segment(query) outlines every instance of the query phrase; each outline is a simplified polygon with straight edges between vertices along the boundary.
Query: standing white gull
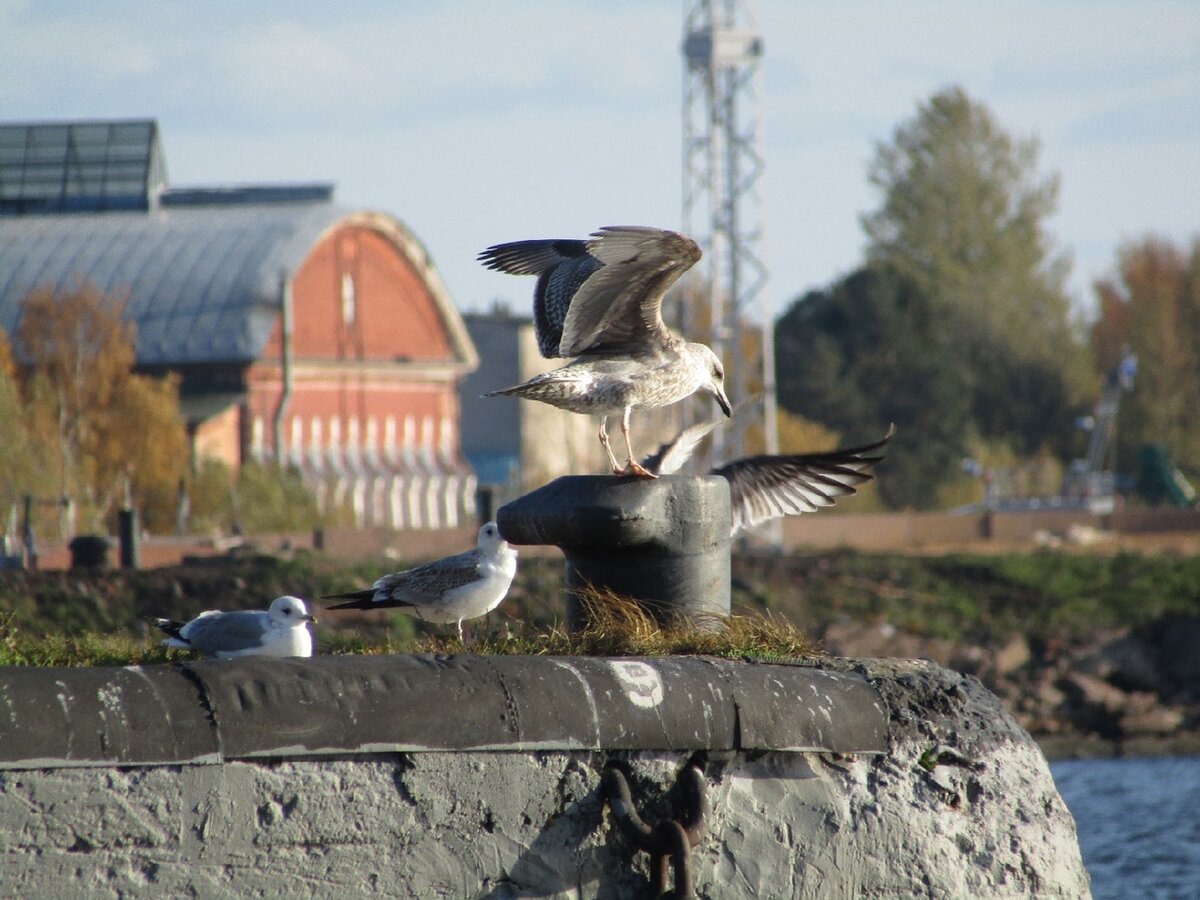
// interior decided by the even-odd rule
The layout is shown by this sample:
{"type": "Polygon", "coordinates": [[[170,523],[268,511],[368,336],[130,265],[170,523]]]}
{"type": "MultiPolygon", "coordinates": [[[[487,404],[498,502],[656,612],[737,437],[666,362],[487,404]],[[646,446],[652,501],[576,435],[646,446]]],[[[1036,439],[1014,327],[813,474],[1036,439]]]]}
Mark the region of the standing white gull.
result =
{"type": "Polygon", "coordinates": [[[724,374],[721,362],[707,345],[681,340],[666,327],[660,314],[664,292],[702,256],[694,240],[674,232],[640,226],[604,226],[587,240],[533,240],[494,245],[478,256],[488,267],[512,274],[538,274],[534,298],[534,315],[540,352],[547,357],[576,357],[571,363],[512,387],[490,392],[484,396],[511,395],[536,400],[576,413],[600,416],[599,437],[614,473],[656,477],[635,459],[629,432],[631,410],[668,406],[702,389],[714,395],[727,417],[731,409],[723,387],[724,374]],[[627,452],[626,466],[619,466],[608,441],[607,418],[619,413],[627,452]]]}
{"type": "MultiPolygon", "coordinates": [[[[742,458],[712,469],[709,474],[722,476],[729,483],[733,534],[772,519],[816,511],[821,508],[833,506],[838,498],[855,494],[859,485],[872,479],[871,469],[883,458],[883,454],[871,455],[882,448],[892,436],[895,428],[890,426],[885,436],[874,443],[820,453],[783,455],[759,455],[742,458]]],[[[691,457],[698,445],[722,420],[715,420],[686,428],[641,463],[649,470],[658,474],[670,474],[678,471],[691,457]]]]}
{"type": "Polygon", "coordinates": [[[316,622],[301,599],[290,595],[274,599],[266,611],[205,611],[186,623],[157,617],[151,622],[170,637],[162,642],[168,647],[198,651],[209,657],[228,658],[243,656],[310,657],[313,651],[312,637],[307,625],[316,622]]]}
{"type": "Polygon", "coordinates": [[[399,608],[410,609],[421,619],[436,623],[457,623],[459,640],[463,640],[463,620],[485,615],[497,606],[506,595],[516,572],[517,554],[501,536],[497,524],[491,521],[480,528],[476,549],[379,578],[370,589],[322,597],[326,599],[348,598],[348,602],[334,605],[328,609],[358,609],[399,608]]]}

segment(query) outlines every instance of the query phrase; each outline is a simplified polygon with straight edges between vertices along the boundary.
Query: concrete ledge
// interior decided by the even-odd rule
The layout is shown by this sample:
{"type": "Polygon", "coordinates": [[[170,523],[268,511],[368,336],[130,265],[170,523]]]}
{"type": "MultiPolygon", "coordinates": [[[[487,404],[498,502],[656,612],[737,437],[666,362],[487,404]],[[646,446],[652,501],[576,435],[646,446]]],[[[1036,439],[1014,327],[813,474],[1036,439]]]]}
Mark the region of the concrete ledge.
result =
{"type": "Polygon", "coordinates": [[[1073,823],[1036,745],[978,681],[918,660],[824,660],[811,667],[745,664],[703,659],[646,660],[394,657],[215,663],[130,670],[13,670],[0,673],[0,750],[36,768],[0,767],[0,896],[230,897],[324,898],[335,896],[619,899],[647,895],[650,861],[618,830],[604,801],[603,774],[613,765],[625,772],[637,811],[652,826],[682,814],[673,792],[682,768],[702,765],[708,812],[689,860],[698,897],[743,898],[1088,896],[1073,823]],[[868,752],[793,752],[762,748],[802,743],[866,747],[868,752]],[[173,755],[190,762],[224,760],[220,765],[128,765],[116,761],[173,755]],[[561,742],[611,744],[602,749],[528,749],[550,732],[561,742]],[[433,745],[453,735],[459,744],[499,747],[391,752],[386,747],[433,745]],[[740,743],[748,752],[695,753],[683,747],[740,743]],[[310,748],[354,745],[358,751],[325,756],[310,748]],[[677,749],[613,749],[670,742],[677,749]],[[45,758],[57,746],[65,758],[45,758]]]}
{"type": "Polygon", "coordinates": [[[758,750],[880,752],[886,749],[888,712],[878,692],[859,674],[794,665],[747,663],[708,658],[627,659],[410,655],[324,657],[291,660],[249,659],[124,668],[0,668],[0,769],[219,763],[236,759],[447,750],[758,750]]]}

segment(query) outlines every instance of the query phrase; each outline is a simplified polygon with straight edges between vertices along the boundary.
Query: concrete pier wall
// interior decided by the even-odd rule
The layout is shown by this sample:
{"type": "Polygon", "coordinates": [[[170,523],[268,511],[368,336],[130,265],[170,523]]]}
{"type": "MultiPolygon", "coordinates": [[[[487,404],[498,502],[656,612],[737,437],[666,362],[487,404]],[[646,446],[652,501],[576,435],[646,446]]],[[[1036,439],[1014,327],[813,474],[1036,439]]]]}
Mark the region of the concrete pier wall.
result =
{"type": "Polygon", "coordinates": [[[978,682],[928,663],[902,660],[825,660],[813,665],[745,663],[695,658],[629,660],[396,656],[234,661],[122,669],[0,669],[0,896],[142,896],[637,897],[646,893],[651,861],[617,830],[600,785],[605,766],[618,766],[629,782],[633,804],[650,825],[679,817],[676,779],[689,762],[702,768],[709,812],[689,860],[696,893],[705,897],[1087,896],[1074,826],[1037,747],[978,682]]]}

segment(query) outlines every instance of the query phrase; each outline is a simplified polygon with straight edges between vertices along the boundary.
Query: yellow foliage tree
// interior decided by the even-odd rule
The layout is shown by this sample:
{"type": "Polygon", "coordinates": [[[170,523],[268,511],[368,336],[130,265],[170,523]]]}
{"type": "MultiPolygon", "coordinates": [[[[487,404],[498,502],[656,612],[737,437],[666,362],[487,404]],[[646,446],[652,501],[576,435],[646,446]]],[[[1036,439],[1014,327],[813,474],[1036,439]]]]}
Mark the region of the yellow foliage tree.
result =
{"type": "Polygon", "coordinates": [[[122,319],[123,297],[104,294],[91,284],[81,283],[62,293],[48,287],[36,289],[24,298],[16,337],[22,359],[27,365],[26,398],[38,434],[51,438],[57,454],[58,489],[63,496],[74,497],[95,528],[101,525],[127,490],[135,506],[143,510],[147,526],[161,528],[170,523],[170,504],[187,463],[186,436],[178,408],[178,383],[173,377],[155,378],[135,374],[134,325],[122,319]]]}
{"type": "Polygon", "coordinates": [[[19,392],[12,352],[7,336],[0,330],[0,422],[5,423],[0,433],[0,532],[8,529],[10,513],[25,494],[40,495],[48,489],[46,481],[48,453],[38,443],[27,422],[26,410],[19,392]]]}

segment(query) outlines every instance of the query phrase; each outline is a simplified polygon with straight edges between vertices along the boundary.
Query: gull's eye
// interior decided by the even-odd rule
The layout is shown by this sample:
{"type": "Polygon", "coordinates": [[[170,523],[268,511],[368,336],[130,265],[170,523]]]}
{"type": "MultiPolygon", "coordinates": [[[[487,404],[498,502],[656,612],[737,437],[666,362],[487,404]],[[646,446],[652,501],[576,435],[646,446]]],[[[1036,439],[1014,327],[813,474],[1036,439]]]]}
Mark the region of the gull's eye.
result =
{"type": "Polygon", "coordinates": [[[283,611],[285,616],[286,615],[290,616],[292,613],[292,609],[289,607],[285,607],[283,611]]]}

